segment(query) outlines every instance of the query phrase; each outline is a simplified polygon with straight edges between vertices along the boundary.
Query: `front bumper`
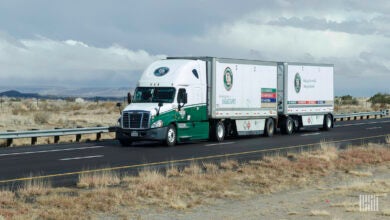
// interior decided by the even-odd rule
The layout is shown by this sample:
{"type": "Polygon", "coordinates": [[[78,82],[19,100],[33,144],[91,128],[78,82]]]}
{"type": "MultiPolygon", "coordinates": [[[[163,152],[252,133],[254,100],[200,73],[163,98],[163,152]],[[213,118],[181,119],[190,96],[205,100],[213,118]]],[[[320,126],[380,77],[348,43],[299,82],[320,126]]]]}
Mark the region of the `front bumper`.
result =
{"type": "Polygon", "coordinates": [[[158,141],[165,140],[168,128],[166,127],[157,128],[145,129],[123,129],[119,127],[116,127],[116,139],[119,140],[141,141],[146,140],[154,140],[158,141]]]}

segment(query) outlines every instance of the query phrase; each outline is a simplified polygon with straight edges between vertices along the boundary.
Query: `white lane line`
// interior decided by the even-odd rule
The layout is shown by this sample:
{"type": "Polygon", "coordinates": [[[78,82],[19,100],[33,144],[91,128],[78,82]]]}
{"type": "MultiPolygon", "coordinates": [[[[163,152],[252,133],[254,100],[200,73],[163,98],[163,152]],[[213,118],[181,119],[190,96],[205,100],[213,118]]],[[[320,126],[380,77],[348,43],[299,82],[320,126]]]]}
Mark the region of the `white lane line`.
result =
{"type": "Polygon", "coordinates": [[[31,154],[46,153],[54,152],[67,151],[82,150],[91,149],[102,148],[105,146],[92,146],[90,147],[85,147],[73,148],[55,149],[51,150],[37,151],[19,152],[13,153],[4,154],[0,154],[0,157],[3,156],[23,155],[31,154]]]}
{"type": "Polygon", "coordinates": [[[104,155],[95,155],[91,156],[78,157],[68,158],[64,158],[58,160],[63,161],[75,160],[86,159],[97,158],[104,157],[104,155]]]}
{"type": "Polygon", "coordinates": [[[380,122],[376,122],[360,123],[347,124],[343,125],[335,125],[335,127],[340,127],[355,126],[362,125],[377,124],[386,123],[390,123],[390,121],[384,121],[380,122]]]}
{"type": "Polygon", "coordinates": [[[319,135],[322,133],[317,132],[315,133],[302,134],[301,136],[312,136],[319,135]]]}
{"type": "Polygon", "coordinates": [[[203,146],[213,146],[222,145],[226,145],[236,143],[234,142],[223,142],[221,143],[207,144],[203,146]]]}
{"type": "Polygon", "coordinates": [[[376,127],[372,127],[367,128],[365,129],[370,130],[381,129],[383,127],[378,127],[380,126],[376,127]]]}

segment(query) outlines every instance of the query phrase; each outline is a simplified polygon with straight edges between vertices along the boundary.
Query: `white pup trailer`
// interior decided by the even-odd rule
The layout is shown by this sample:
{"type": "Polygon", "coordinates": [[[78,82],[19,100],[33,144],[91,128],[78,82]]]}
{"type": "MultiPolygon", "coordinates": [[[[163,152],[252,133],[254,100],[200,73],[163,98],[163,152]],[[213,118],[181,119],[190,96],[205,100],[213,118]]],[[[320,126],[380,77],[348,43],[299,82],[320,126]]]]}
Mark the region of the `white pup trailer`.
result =
{"type": "Polygon", "coordinates": [[[333,65],[325,64],[314,64],[292,63],[282,62],[284,63],[278,63],[278,115],[278,126],[283,134],[291,134],[294,130],[298,130],[303,127],[319,127],[325,130],[329,130],[333,125],[334,94],[333,85],[334,68],[333,65]]]}
{"type": "Polygon", "coordinates": [[[261,135],[272,136],[277,127],[281,128],[282,133],[289,134],[302,127],[311,126],[318,126],[328,129],[333,126],[333,66],[329,65],[283,63],[209,57],[171,57],[153,63],[144,71],[132,96],[128,97],[129,105],[123,110],[116,132],[116,138],[124,145],[130,145],[133,141],[148,140],[156,140],[161,141],[170,146],[183,141],[209,139],[222,142],[226,136],[261,135]]]}

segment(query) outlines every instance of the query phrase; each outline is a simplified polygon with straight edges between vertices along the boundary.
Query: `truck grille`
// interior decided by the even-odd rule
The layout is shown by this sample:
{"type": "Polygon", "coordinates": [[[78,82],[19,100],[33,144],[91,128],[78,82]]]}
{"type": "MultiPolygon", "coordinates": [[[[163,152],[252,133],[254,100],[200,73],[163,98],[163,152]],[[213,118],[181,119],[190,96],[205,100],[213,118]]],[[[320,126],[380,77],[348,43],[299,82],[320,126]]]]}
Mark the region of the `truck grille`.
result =
{"type": "Polygon", "coordinates": [[[149,127],[149,116],[150,116],[149,112],[137,112],[129,111],[127,112],[123,112],[123,118],[122,116],[123,124],[123,128],[136,129],[145,129],[149,127]]]}

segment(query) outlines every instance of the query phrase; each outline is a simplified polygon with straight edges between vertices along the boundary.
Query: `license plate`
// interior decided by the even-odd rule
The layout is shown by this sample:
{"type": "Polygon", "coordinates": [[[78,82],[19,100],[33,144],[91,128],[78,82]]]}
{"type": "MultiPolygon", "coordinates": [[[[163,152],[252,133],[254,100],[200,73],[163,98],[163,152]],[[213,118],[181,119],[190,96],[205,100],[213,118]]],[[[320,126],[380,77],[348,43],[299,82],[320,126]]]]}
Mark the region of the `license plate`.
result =
{"type": "Polygon", "coordinates": [[[138,137],[138,132],[136,131],[132,131],[131,134],[132,137],[138,137]]]}

